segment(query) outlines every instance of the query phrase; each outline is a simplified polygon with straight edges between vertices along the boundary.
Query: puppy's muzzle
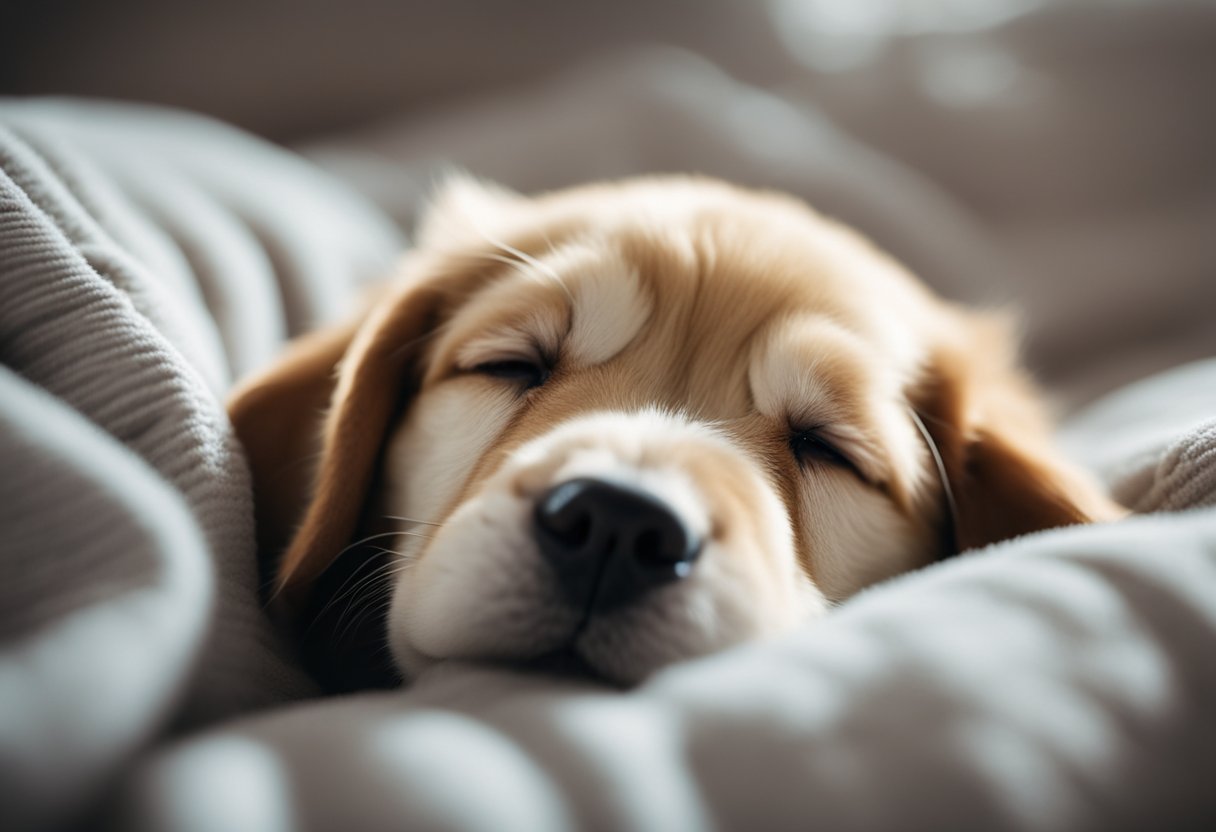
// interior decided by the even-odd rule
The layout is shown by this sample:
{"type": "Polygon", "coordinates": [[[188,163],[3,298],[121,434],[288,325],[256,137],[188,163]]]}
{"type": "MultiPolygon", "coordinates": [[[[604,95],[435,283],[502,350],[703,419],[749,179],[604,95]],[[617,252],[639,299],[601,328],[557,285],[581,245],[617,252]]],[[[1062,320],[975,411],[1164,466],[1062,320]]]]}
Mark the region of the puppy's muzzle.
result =
{"type": "Polygon", "coordinates": [[[535,508],[535,534],[540,550],[551,566],[567,602],[579,610],[603,612],[631,603],[649,590],[689,576],[702,548],[702,541],[668,504],[648,493],[623,485],[593,478],[577,478],[559,484],[540,496],[535,508]]]}

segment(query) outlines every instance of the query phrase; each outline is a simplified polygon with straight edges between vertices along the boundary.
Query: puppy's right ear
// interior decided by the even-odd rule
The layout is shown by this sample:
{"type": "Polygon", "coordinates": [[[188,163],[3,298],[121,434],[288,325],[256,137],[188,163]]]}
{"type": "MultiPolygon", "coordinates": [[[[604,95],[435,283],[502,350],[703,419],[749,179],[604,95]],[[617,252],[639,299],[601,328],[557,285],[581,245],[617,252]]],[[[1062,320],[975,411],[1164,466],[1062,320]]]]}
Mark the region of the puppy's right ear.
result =
{"type": "Polygon", "coordinates": [[[320,451],[324,419],[335,389],[339,365],[358,329],[358,321],[352,321],[297,338],[272,365],[241,382],[229,397],[228,412],[251,468],[261,584],[265,587],[273,580],[278,556],[285,549],[307,506],[320,451]]]}
{"type": "Polygon", "coordinates": [[[274,366],[242,384],[230,400],[229,413],[252,466],[258,533],[259,556],[265,583],[273,583],[276,615],[293,620],[307,607],[316,582],[347,548],[362,521],[378,470],[378,460],[395,415],[403,411],[420,383],[428,339],[449,316],[498,272],[482,267],[487,260],[471,242],[487,248],[487,225],[505,200],[524,199],[468,179],[447,184],[424,220],[421,244],[404,259],[396,278],[381,286],[359,320],[297,340],[274,366]]]}

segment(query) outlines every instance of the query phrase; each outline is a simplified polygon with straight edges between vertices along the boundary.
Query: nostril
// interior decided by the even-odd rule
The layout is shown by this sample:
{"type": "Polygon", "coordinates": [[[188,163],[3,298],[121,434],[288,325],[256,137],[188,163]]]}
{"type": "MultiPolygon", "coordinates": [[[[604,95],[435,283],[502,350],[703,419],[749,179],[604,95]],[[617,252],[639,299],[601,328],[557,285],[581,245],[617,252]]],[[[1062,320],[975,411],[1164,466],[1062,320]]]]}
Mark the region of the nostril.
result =
{"type": "Polygon", "coordinates": [[[576,513],[571,524],[560,533],[565,542],[573,546],[583,546],[590,537],[592,526],[592,519],[590,513],[584,511],[576,513]]]}
{"type": "Polygon", "coordinates": [[[593,521],[591,508],[581,497],[581,491],[577,482],[567,482],[552,490],[541,499],[536,508],[536,519],[539,526],[557,542],[573,549],[578,549],[587,543],[592,533],[593,521]]]}
{"type": "Polygon", "coordinates": [[[662,514],[652,518],[652,522],[639,530],[634,537],[629,555],[652,579],[681,578],[689,574],[700,550],[699,540],[690,532],[672,514],[662,514]]]}
{"type": "Polygon", "coordinates": [[[574,507],[561,512],[541,514],[541,525],[554,537],[561,542],[574,548],[578,548],[587,542],[590,536],[592,527],[591,513],[574,507]]]}
{"type": "Polygon", "coordinates": [[[640,561],[660,563],[670,560],[664,551],[670,547],[665,547],[663,536],[657,529],[648,529],[641,532],[634,541],[634,554],[640,561]]]}

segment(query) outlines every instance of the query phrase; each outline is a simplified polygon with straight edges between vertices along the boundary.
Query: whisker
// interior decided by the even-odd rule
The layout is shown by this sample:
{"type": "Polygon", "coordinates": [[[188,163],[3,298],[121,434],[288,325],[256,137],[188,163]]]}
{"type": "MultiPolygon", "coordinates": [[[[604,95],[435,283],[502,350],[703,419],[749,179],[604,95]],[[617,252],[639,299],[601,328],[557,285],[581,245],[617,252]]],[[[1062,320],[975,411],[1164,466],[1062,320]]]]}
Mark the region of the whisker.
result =
{"type": "Polygon", "coordinates": [[[411,567],[416,563],[417,559],[414,554],[408,554],[403,551],[376,546],[371,548],[382,554],[393,556],[398,564],[404,566],[411,567]]]}
{"type": "MultiPolygon", "coordinates": [[[[377,580],[390,577],[403,565],[392,560],[378,565],[348,588],[346,587],[359,571],[358,569],[348,578],[316,615],[306,629],[306,633],[311,631],[327,612],[344,599],[348,597],[353,601],[360,589],[377,580]]],[[[338,618],[339,624],[349,610],[345,610],[338,618]]]]}
{"type": "MultiPolygon", "coordinates": [[[[351,581],[355,579],[364,568],[373,561],[369,560],[355,567],[350,574],[335,591],[335,597],[344,590],[351,581]]],[[[392,554],[401,557],[405,556],[393,550],[377,546],[368,547],[379,552],[392,554]]],[[[391,565],[394,562],[390,561],[384,564],[380,564],[375,567],[370,575],[374,575],[379,570],[391,565]]],[[[319,618],[328,608],[329,604],[318,613],[319,618]]],[[[384,537],[386,534],[372,536],[375,537],[384,537]]],[[[365,538],[363,542],[367,542],[370,538],[365,538]]],[[[394,532],[390,534],[398,534],[401,532],[394,532]]]]}
{"type": "Polygon", "coordinates": [[[537,271],[551,278],[565,293],[573,305],[574,297],[564,282],[560,274],[550,266],[529,254],[501,240],[494,237],[487,232],[475,221],[470,222],[474,229],[484,240],[517,258],[537,271]]]}
{"type": "Polygon", "coordinates": [[[502,255],[495,252],[471,252],[466,255],[469,259],[484,260],[491,260],[516,268],[528,264],[524,261],[502,255]]]}
{"type": "Polygon", "coordinates": [[[383,519],[388,519],[411,523],[436,527],[442,527],[442,523],[394,515],[382,515],[383,519]]]}
{"type": "MultiPolygon", "coordinates": [[[[350,601],[335,622],[335,627],[341,626],[343,621],[357,605],[362,611],[349,620],[335,636],[336,641],[343,639],[347,633],[359,627],[379,607],[387,606],[385,602],[391,602],[391,597],[394,586],[390,579],[415,567],[416,561],[407,559],[402,561],[390,561],[386,563],[346,593],[351,596],[350,601]],[[359,589],[368,585],[368,580],[373,578],[384,583],[375,587],[362,598],[357,597],[359,589]]],[[[376,547],[382,552],[403,557],[402,553],[392,550],[376,547]]],[[[335,597],[327,607],[331,604],[340,599],[335,597]]]]}
{"type": "MultiPolygon", "coordinates": [[[[374,540],[400,535],[428,540],[432,539],[432,535],[406,530],[394,530],[370,535],[353,542],[345,547],[334,556],[322,572],[322,574],[334,566],[341,557],[356,547],[369,543],[374,540]]],[[[343,591],[364,567],[363,563],[352,571],[351,575],[346,578],[336,591],[335,597],[319,612],[314,620],[319,619],[330,607],[343,591]]],[[[384,549],[380,547],[372,547],[381,552],[395,555],[400,558],[405,556],[403,554],[394,550],[384,549]]],[[[271,596],[271,600],[278,595],[281,590],[276,590],[271,596]]],[[[369,576],[365,576],[358,585],[369,576]]]]}
{"type": "Polygon", "coordinates": [[[414,338],[397,347],[391,354],[393,358],[399,357],[401,353],[406,352],[432,338],[446,331],[452,323],[452,319],[449,320],[434,327],[425,333],[414,338]]]}
{"type": "Polygon", "coordinates": [[[921,416],[915,409],[909,408],[911,418],[922,437],[930,453],[939,477],[951,523],[951,532],[953,536],[957,536],[959,527],[959,511],[944,461],[935,441],[923,421],[921,416]]]}
{"type": "Polygon", "coordinates": [[[489,243],[515,256],[508,257],[492,252],[461,252],[455,255],[469,259],[496,261],[518,269],[525,275],[534,277],[543,276],[549,278],[558,285],[573,303],[573,296],[560,274],[554,269],[533,256],[502,241],[491,237],[478,228],[477,232],[489,243]]]}
{"type": "Polygon", "coordinates": [[[349,618],[346,624],[335,634],[335,642],[341,642],[350,632],[355,631],[367,621],[368,616],[387,611],[387,607],[391,604],[391,584],[387,584],[371,592],[361,599],[352,599],[338,620],[339,625],[355,606],[355,601],[359,600],[358,608],[359,612],[349,618]]]}
{"type": "Polygon", "coordinates": [[[333,595],[313,618],[313,624],[309,624],[309,629],[327,613],[333,605],[363,585],[368,579],[375,578],[381,573],[394,565],[392,561],[376,564],[371,571],[356,580],[355,579],[371,560],[361,564],[353,570],[337,589],[333,591],[333,595]],[[355,584],[348,589],[348,585],[354,580],[355,584]]]}
{"type": "Polygon", "coordinates": [[[959,430],[958,427],[951,423],[928,413],[920,413],[917,411],[918,418],[925,422],[932,423],[946,431],[958,435],[962,435],[962,431],[959,430]]]}
{"type": "Polygon", "coordinates": [[[351,543],[338,552],[330,561],[326,569],[327,571],[340,557],[356,547],[376,539],[406,533],[401,531],[394,530],[370,535],[351,543]]]}
{"type": "Polygon", "coordinates": [[[419,538],[426,540],[431,540],[434,536],[428,534],[406,530],[401,530],[396,532],[396,534],[419,538]]]}

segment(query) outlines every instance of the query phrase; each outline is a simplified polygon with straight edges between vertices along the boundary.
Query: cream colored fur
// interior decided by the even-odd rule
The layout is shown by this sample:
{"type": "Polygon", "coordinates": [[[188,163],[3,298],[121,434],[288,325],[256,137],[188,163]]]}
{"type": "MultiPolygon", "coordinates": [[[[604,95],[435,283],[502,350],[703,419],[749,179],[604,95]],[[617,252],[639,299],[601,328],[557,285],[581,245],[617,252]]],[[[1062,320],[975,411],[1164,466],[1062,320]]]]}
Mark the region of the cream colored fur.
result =
{"type": "Polygon", "coordinates": [[[318,487],[282,560],[280,588],[298,603],[344,544],[370,528],[397,528],[387,637],[399,668],[407,675],[445,658],[527,659],[562,650],[574,652],[606,678],[632,683],[667,663],[780,631],[818,616],[862,587],[965,548],[1034,529],[1119,514],[1087,480],[1052,454],[1036,395],[1014,363],[1006,329],[997,320],[944,303],[862,238],[789,198],[697,179],[666,178],[593,186],[530,199],[461,178],[439,195],[396,284],[349,339],[322,441],[318,487]],[[585,475],[625,483],[661,498],[707,544],[690,577],[650,593],[628,608],[582,621],[584,611],[565,608],[533,535],[535,500],[555,484],[585,475]],[[536,365],[544,376],[533,386],[482,369],[501,361],[536,365]],[[940,452],[958,506],[949,511],[943,481],[912,413],[920,414],[940,452]],[[795,436],[811,430],[834,451],[797,458],[795,436]],[[409,395],[397,417],[391,405],[405,389],[409,395]],[[357,437],[353,425],[384,425],[357,437]]]}

